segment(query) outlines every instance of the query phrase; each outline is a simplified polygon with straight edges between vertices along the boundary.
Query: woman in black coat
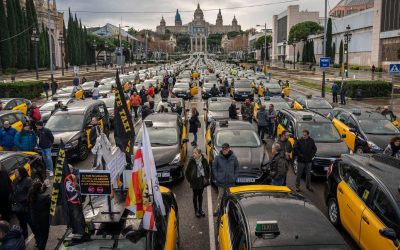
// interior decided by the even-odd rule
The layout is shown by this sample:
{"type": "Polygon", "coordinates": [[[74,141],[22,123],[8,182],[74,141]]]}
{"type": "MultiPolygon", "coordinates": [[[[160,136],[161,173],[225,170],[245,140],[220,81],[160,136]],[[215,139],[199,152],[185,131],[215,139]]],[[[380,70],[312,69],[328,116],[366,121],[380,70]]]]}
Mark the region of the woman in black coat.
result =
{"type": "Polygon", "coordinates": [[[1,165],[0,166],[0,216],[0,220],[10,221],[11,213],[11,202],[10,198],[12,193],[11,181],[8,174],[7,173],[1,165]]]}
{"type": "Polygon", "coordinates": [[[202,197],[205,186],[205,184],[209,183],[210,173],[210,168],[207,160],[202,154],[201,149],[196,147],[193,151],[193,157],[191,157],[188,163],[185,173],[186,178],[190,184],[190,186],[193,192],[193,202],[196,217],[206,216],[202,209],[202,205],[203,197],[202,197]]]}
{"type": "Polygon", "coordinates": [[[199,113],[195,107],[193,107],[192,110],[192,115],[190,119],[189,120],[189,133],[193,133],[194,139],[192,143],[191,144],[192,146],[196,146],[197,144],[197,132],[199,127],[200,129],[201,124],[199,118],[199,113]]]}
{"type": "Polygon", "coordinates": [[[50,207],[51,201],[50,194],[47,189],[47,186],[42,184],[39,180],[33,183],[33,184],[30,190],[29,189],[28,197],[30,212],[34,234],[37,241],[37,246],[39,250],[45,250],[48,238],[49,230],[50,224],[49,226],[49,221],[50,207]]]}

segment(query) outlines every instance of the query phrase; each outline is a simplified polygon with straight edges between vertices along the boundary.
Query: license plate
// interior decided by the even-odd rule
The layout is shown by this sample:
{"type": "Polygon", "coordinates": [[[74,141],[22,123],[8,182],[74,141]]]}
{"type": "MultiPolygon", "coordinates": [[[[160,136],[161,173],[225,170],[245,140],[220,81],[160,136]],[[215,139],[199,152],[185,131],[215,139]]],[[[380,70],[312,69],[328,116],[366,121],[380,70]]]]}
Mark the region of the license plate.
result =
{"type": "Polygon", "coordinates": [[[248,97],[248,95],[242,95],[242,97],[248,97]]]}
{"type": "Polygon", "coordinates": [[[58,154],[58,152],[52,152],[51,155],[52,157],[56,157],[58,154]]]}
{"type": "Polygon", "coordinates": [[[170,173],[168,172],[163,172],[161,173],[157,173],[157,177],[160,178],[169,178],[170,177],[170,173]]]}
{"type": "Polygon", "coordinates": [[[253,183],[255,182],[255,178],[237,178],[237,183],[253,183]]]}
{"type": "Polygon", "coordinates": [[[329,167],[324,167],[324,171],[328,171],[329,167]]]}

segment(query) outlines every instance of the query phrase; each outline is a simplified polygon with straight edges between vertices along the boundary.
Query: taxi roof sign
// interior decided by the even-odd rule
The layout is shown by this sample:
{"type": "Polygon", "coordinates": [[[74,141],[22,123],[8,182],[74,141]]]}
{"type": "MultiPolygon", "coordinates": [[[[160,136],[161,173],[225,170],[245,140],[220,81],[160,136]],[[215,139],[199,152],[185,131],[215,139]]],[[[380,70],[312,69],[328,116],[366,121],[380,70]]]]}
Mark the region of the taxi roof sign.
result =
{"type": "Polygon", "coordinates": [[[255,235],[258,237],[260,237],[267,238],[279,236],[280,232],[277,220],[273,220],[269,221],[257,221],[256,224],[255,235]]]}
{"type": "Polygon", "coordinates": [[[220,127],[228,127],[228,120],[221,120],[219,123],[220,127]]]}

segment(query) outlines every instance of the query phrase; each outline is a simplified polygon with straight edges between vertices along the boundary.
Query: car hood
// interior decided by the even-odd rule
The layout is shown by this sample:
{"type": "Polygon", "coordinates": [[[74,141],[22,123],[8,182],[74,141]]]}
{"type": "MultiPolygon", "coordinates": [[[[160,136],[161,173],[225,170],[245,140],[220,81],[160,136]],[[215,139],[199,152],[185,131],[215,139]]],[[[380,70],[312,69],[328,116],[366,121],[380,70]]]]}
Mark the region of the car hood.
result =
{"type": "Polygon", "coordinates": [[[313,109],[309,109],[325,116],[327,116],[333,109],[331,108],[311,108],[313,109]]]}
{"type": "Polygon", "coordinates": [[[72,141],[70,140],[82,132],[80,131],[72,131],[70,132],[53,132],[54,140],[54,144],[60,144],[61,140],[65,143],[72,141]]]}
{"type": "Polygon", "coordinates": [[[393,137],[398,136],[399,136],[399,134],[389,135],[385,135],[369,134],[365,134],[366,137],[368,141],[372,142],[378,146],[382,149],[385,149],[388,144],[393,137]]]}
{"type": "MultiPolygon", "coordinates": [[[[236,156],[239,162],[240,170],[238,171],[242,172],[255,171],[259,171],[262,164],[264,153],[264,147],[262,144],[260,147],[256,148],[230,147],[236,156]]],[[[268,162],[268,156],[266,153],[265,156],[264,162],[268,162]]],[[[220,149],[219,147],[218,152],[220,152],[221,148],[220,149]]]]}
{"type": "Polygon", "coordinates": [[[235,88],[235,92],[251,92],[254,91],[250,88],[235,88]]]}
{"type": "Polygon", "coordinates": [[[43,111],[45,112],[40,112],[42,121],[46,121],[50,118],[51,114],[51,112],[49,111],[43,111]]]}
{"type": "Polygon", "coordinates": [[[328,143],[326,142],[316,142],[317,151],[316,155],[319,157],[334,158],[339,158],[343,154],[348,154],[349,150],[345,142],[341,141],[339,142],[328,143]]]}
{"type": "Polygon", "coordinates": [[[61,93],[60,94],[56,94],[55,93],[54,98],[60,99],[61,98],[69,98],[70,97],[72,93],[61,93]]]}
{"type": "MultiPolygon", "coordinates": [[[[179,145],[177,144],[178,145],[168,146],[152,147],[152,150],[156,167],[161,166],[168,164],[174,159],[176,155],[180,153],[179,149],[179,145]]],[[[136,152],[137,146],[136,148],[135,146],[135,154],[136,152]]]]}
{"type": "Polygon", "coordinates": [[[227,119],[229,118],[229,111],[209,111],[208,113],[214,120],[227,119]]]}
{"type": "Polygon", "coordinates": [[[283,91],[281,89],[275,88],[268,88],[269,92],[272,93],[280,93],[283,91]]]}

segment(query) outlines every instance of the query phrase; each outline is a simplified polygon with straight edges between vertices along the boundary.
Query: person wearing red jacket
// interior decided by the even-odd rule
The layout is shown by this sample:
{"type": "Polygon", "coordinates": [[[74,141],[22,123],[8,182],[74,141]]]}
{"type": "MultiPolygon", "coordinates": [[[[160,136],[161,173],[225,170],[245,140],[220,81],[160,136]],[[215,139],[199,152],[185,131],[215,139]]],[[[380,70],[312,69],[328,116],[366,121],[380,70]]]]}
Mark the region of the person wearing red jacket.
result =
{"type": "Polygon", "coordinates": [[[148,96],[149,94],[153,99],[155,95],[155,91],[153,86],[151,85],[150,85],[147,92],[148,92],[148,96]]]}
{"type": "Polygon", "coordinates": [[[132,92],[134,93],[130,96],[130,105],[133,110],[135,114],[135,119],[138,118],[138,110],[141,104],[141,99],[139,95],[138,96],[136,92],[132,92]]]}

